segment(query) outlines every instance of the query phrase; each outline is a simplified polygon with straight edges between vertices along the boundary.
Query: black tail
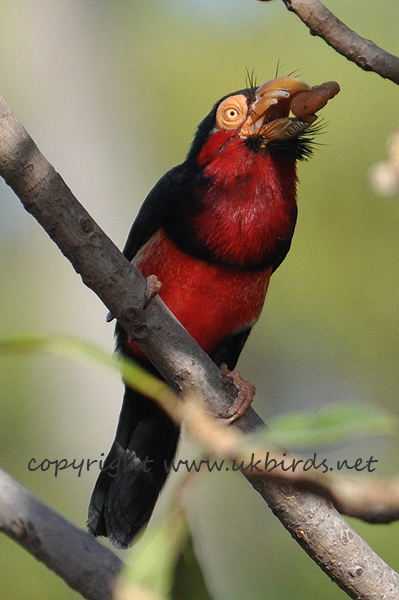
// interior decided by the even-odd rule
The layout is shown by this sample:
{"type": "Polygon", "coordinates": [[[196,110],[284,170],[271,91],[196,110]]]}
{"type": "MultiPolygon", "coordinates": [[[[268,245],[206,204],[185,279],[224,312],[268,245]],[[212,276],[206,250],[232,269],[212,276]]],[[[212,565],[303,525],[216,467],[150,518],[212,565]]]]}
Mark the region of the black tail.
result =
{"type": "Polygon", "coordinates": [[[180,430],[154,402],[126,387],[115,440],[104,464],[95,486],[89,506],[88,525],[89,531],[96,536],[107,536],[117,548],[127,548],[135,536],[150,519],[158,496],[167,476],[167,467],[175,455],[180,430]]]}

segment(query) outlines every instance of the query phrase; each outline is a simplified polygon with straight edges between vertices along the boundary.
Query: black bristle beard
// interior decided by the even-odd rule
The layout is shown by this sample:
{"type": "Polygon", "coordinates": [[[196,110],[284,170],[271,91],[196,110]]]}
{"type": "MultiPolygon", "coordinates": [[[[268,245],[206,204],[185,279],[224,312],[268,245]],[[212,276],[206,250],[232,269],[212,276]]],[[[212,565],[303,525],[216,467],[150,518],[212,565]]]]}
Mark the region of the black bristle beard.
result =
{"type": "Polygon", "coordinates": [[[314,143],[312,135],[303,135],[289,140],[275,140],[269,143],[267,147],[269,153],[273,156],[279,157],[277,156],[285,157],[300,161],[307,160],[311,157],[314,149],[314,143]]]}
{"type": "Polygon", "coordinates": [[[319,143],[313,139],[325,129],[325,122],[319,122],[311,126],[303,133],[294,138],[283,140],[278,140],[266,141],[261,134],[247,138],[246,144],[253,152],[266,152],[275,157],[279,157],[302,161],[307,160],[311,157],[315,148],[319,143]]]}
{"type": "Polygon", "coordinates": [[[288,158],[294,160],[307,160],[312,155],[314,148],[314,144],[313,137],[309,135],[302,135],[292,139],[286,140],[275,140],[265,143],[264,137],[260,136],[252,136],[246,140],[246,144],[253,152],[266,152],[275,157],[288,158]]]}

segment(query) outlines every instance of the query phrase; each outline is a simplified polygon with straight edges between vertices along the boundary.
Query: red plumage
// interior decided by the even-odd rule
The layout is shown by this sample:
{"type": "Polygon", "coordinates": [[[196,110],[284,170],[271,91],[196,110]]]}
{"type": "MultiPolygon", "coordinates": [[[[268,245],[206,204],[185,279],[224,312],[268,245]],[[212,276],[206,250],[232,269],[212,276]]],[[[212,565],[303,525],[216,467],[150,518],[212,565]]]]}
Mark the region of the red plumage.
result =
{"type": "MultiPolygon", "coordinates": [[[[240,268],[254,267],[265,262],[272,265],[280,247],[290,242],[295,225],[297,209],[296,204],[296,168],[295,161],[273,156],[266,153],[252,151],[241,138],[234,138],[226,145],[223,151],[215,154],[213,159],[202,165],[203,151],[201,151],[198,162],[203,168],[203,175],[213,183],[208,189],[196,191],[202,194],[202,209],[194,218],[194,227],[198,237],[204,245],[211,249],[216,258],[240,268]]],[[[208,155],[208,145],[213,145],[213,135],[204,147],[204,152],[208,155]]]]}
{"type": "MultiPolygon", "coordinates": [[[[176,317],[207,353],[211,354],[226,337],[251,325],[257,320],[262,309],[271,271],[271,267],[258,271],[238,271],[233,268],[221,268],[190,256],[182,251],[160,229],[138,253],[133,262],[145,277],[155,273],[162,283],[160,296],[176,317]]],[[[138,356],[135,346],[133,352],[138,356]]]]}

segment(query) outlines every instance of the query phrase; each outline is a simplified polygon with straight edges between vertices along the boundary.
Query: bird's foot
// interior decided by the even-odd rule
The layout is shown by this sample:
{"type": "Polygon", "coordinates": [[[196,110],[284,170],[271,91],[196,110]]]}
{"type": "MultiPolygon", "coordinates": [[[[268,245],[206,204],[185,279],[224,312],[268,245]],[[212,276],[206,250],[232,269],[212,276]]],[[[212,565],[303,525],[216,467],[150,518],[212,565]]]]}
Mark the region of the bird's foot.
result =
{"type": "MultiPolygon", "coordinates": [[[[146,278],[146,288],[144,294],[144,301],[143,308],[145,309],[148,305],[152,298],[154,298],[159,292],[162,286],[162,282],[158,279],[156,275],[152,274],[146,278]]],[[[114,317],[111,312],[108,312],[106,316],[106,322],[108,323],[113,321],[114,317]]]]}
{"type": "Polygon", "coordinates": [[[255,386],[250,382],[242,377],[239,371],[230,371],[225,363],[220,366],[222,372],[232,379],[238,391],[238,395],[226,413],[220,416],[223,421],[229,424],[234,422],[244,415],[246,411],[251,404],[256,391],[255,386]]]}
{"type": "Polygon", "coordinates": [[[143,308],[146,308],[151,300],[158,294],[162,287],[162,282],[158,279],[156,275],[152,274],[146,278],[146,289],[144,295],[144,304],[143,308]]]}

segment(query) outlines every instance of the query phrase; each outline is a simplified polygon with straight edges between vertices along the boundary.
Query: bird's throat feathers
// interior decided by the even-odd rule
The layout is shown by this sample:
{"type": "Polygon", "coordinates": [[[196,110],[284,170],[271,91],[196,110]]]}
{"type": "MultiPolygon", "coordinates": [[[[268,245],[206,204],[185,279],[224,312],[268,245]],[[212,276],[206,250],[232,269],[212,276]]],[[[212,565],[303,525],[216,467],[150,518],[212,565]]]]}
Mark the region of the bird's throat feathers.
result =
{"type": "Polygon", "coordinates": [[[241,268],[263,268],[268,265],[276,268],[288,251],[295,226],[297,210],[296,201],[296,164],[292,157],[274,156],[264,149],[255,152],[242,138],[232,136],[231,132],[217,132],[210,136],[197,157],[197,163],[203,173],[203,178],[194,191],[195,196],[201,200],[192,220],[195,235],[199,243],[209,250],[216,261],[241,268]]]}

